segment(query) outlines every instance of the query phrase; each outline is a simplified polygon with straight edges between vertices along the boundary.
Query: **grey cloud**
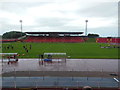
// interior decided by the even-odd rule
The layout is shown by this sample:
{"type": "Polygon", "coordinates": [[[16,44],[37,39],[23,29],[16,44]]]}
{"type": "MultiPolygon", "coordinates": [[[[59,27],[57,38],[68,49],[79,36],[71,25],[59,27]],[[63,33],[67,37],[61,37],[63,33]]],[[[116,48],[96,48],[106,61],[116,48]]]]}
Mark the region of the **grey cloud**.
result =
{"type": "MultiPolygon", "coordinates": [[[[59,17],[61,18],[51,17],[44,18],[38,17],[34,17],[35,21],[37,24],[38,25],[24,26],[24,22],[23,25],[23,30],[24,32],[29,31],[34,31],[36,27],[37,28],[39,29],[35,31],[45,31],[45,26],[49,28],[49,30],[62,31],[77,31],[84,32],[85,30],[85,28],[84,27],[76,26],[66,26],[66,24],[74,20],[79,17],[74,18],[70,17],[69,18],[59,17]],[[42,30],[43,28],[44,30],[42,30]]],[[[90,5],[83,7],[79,8],[76,10],[71,11],[71,10],[66,11],[63,10],[57,11],[64,14],[71,13],[81,17],[93,17],[95,18],[100,17],[104,17],[110,19],[112,17],[117,16],[117,3],[106,2],[98,4],[93,4],[93,6],[88,6],[90,5]]],[[[49,4],[49,2],[34,2],[36,3],[32,2],[33,3],[26,2],[28,3],[23,2],[19,3],[7,2],[3,3],[3,1],[0,5],[3,5],[0,8],[3,11],[11,13],[14,13],[20,16],[25,14],[27,10],[28,9],[32,7],[43,6],[41,5],[49,4]]],[[[20,25],[11,25],[9,22],[10,20],[6,18],[0,18],[0,23],[2,23],[2,28],[0,30],[0,35],[2,32],[2,34],[7,31],[14,30],[20,30],[20,25]]],[[[108,35],[112,35],[112,32],[114,37],[117,32],[113,31],[117,29],[115,28],[108,27],[93,29],[95,28],[91,29],[90,30],[88,26],[88,33],[90,32],[94,32],[99,34],[103,36],[108,35]]],[[[19,19],[18,22],[19,24],[19,19]]]]}
{"type": "Polygon", "coordinates": [[[39,3],[33,2],[2,2],[1,5],[0,9],[1,9],[8,12],[13,13],[22,14],[26,13],[26,10],[31,7],[40,6],[41,6],[48,3],[49,2],[45,3],[47,2],[37,2],[39,3]]]}
{"type": "Polygon", "coordinates": [[[38,24],[39,22],[41,25],[42,26],[55,27],[59,27],[63,26],[68,22],[72,20],[68,19],[62,18],[57,18],[56,17],[52,18],[40,18],[36,20],[38,24]]]}
{"type": "Polygon", "coordinates": [[[6,32],[14,30],[15,32],[15,30],[19,30],[20,28],[20,26],[19,25],[11,24],[9,22],[10,20],[6,18],[2,18],[1,20],[0,18],[0,23],[2,26],[0,28],[0,34],[2,34],[6,32]]]}
{"type": "Polygon", "coordinates": [[[94,29],[89,29],[88,27],[88,33],[96,33],[100,35],[101,36],[105,37],[109,37],[116,36],[114,37],[118,36],[118,32],[117,27],[110,27],[112,28],[107,27],[101,28],[103,27],[96,29],[98,30],[94,29]],[[107,32],[107,36],[106,34],[107,32]]]}
{"type": "Polygon", "coordinates": [[[78,13],[85,16],[94,17],[112,17],[117,16],[118,9],[117,11],[118,5],[117,7],[118,4],[114,2],[103,2],[105,3],[95,4],[94,6],[94,2],[92,7],[89,7],[80,11],[78,11],[78,13]]]}

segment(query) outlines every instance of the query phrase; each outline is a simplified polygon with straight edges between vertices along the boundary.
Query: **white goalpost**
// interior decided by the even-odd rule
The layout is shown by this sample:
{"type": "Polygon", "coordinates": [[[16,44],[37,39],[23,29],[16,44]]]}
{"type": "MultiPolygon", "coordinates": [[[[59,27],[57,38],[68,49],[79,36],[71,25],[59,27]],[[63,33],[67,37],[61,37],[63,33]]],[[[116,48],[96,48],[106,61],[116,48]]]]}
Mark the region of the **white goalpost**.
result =
{"type": "Polygon", "coordinates": [[[2,62],[5,61],[18,61],[17,54],[18,53],[0,53],[0,54],[2,58],[1,57],[2,62]]]}
{"type": "Polygon", "coordinates": [[[43,56],[44,54],[44,58],[41,60],[45,61],[56,62],[66,62],[66,53],[44,53],[43,56]]]}

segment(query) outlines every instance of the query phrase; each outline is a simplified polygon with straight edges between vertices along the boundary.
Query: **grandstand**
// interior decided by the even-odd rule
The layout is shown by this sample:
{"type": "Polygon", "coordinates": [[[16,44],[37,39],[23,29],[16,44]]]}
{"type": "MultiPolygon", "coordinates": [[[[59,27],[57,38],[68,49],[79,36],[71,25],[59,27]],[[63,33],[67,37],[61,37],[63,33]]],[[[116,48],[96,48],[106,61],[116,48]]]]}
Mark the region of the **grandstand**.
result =
{"type": "Polygon", "coordinates": [[[84,42],[85,41],[81,36],[80,38],[80,34],[83,34],[83,32],[26,32],[28,35],[26,39],[25,38],[24,42],[62,42],[71,43],[75,43],[84,42]]]}
{"type": "Polygon", "coordinates": [[[107,37],[109,38],[96,38],[96,42],[101,43],[120,43],[120,38],[111,38],[107,37]]]}
{"type": "MultiPolygon", "coordinates": [[[[5,49],[7,53],[13,51],[11,52],[15,52],[20,53],[16,51],[15,50],[17,49],[23,51],[19,54],[23,57],[32,56],[34,53],[38,58],[38,55],[44,55],[44,58],[39,57],[39,59],[33,59],[33,63],[25,63],[28,61],[32,61],[27,59],[22,59],[17,62],[17,64],[13,63],[7,65],[4,61],[2,64],[4,67],[2,72],[6,71],[3,74],[3,79],[2,86],[3,86],[2,90],[82,90],[82,87],[88,85],[92,86],[94,90],[119,90],[118,87],[119,82],[117,82],[118,78],[118,77],[114,79],[114,77],[109,75],[109,77],[103,77],[104,71],[103,73],[103,69],[100,69],[100,74],[98,73],[99,75],[95,77],[89,77],[88,73],[89,74],[93,73],[89,70],[87,70],[88,69],[90,68],[95,69],[94,66],[91,66],[91,63],[86,63],[85,60],[83,61],[80,59],[79,61],[82,61],[80,66],[76,64],[74,65],[74,69],[72,66],[75,62],[78,63],[78,61],[68,60],[65,58],[67,58],[66,53],[71,56],[74,55],[74,54],[69,54],[73,47],[68,48],[69,51],[67,53],[66,50],[65,46],[67,43],[72,46],[76,44],[83,47],[81,49],[80,51],[83,52],[87,50],[91,52],[87,52],[90,57],[92,53],[95,57],[97,52],[95,52],[95,56],[91,51],[91,49],[93,51],[108,50],[108,49],[102,49],[98,47],[97,46],[97,50],[93,45],[92,43],[93,49],[92,48],[88,46],[94,41],[95,45],[102,45],[98,43],[119,43],[120,43],[120,38],[91,38],[84,36],[80,35],[84,33],[82,32],[24,32],[28,35],[22,38],[16,39],[10,39],[2,40],[2,42],[15,42],[19,41],[26,42],[31,42],[31,43],[14,43],[17,45],[12,45],[16,48],[13,50],[11,49],[5,49]],[[52,49],[58,49],[51,45],[52,44],[60,43],[58,42],[62,43],[65,49],[61,51],[60,52],[61,48],[55,51],[50,50],[49,52],[48,48],[43,51],[42,50],[45,44],[50,43],[52,49]],[[88,72],[80,73],[80,72],[82,65],[87,71],[88,72]],[[30,53],[24,52],[23,46],[26,46],[30,53]],[[39,69],[35,69],[38,72],[32,71],[35,67],[39,67],[39,69]],[[88,44],[89,45],[85,47],[87,49],[82,49],[86,44],[88,44]],[[20,70],[19,66],[23,67],[27,67],[20,70]],[[34,46],[34,44],[38,46],[40,46],[40,48],[34,46]],[[28,47],[32,45],[32,50],[28,47]],[[45,61],[52,61],[52,63],[49,63],[45,61]],[[53,55],[57,54],[59,54],[57,57],[53,55]],[[75,67],[80,67],[80,70],[79,70],[75,67]],[[41,64],[43,58],[44,62],[44,63],[41,64]],[[33,75],[38,75],[41,74],[41,76],[35,76],[33,75]],[[75,75],[79,72],[79,76],[75,75]],[[61,54],[64,54],[64,57],[61,56],[61,54]],[[33,50],[37,51],[38,49],[37,55],[35,51],[33,50]],[[12,70],[12,73],[5,73],[7,72],[11,72],[12,70]],[[80,74],[85,76],[81,77],[80,74]],[[83,43],[81,42],[89,42],[87,43],[83,43]],[[38,43],[33,43],[33,45],[32,42],[36,42],[38,43]],[[69,64],[70,61],[74,61],[70,63],[69,64]],[[64,70],[68,69],[66,72],[64,70]],[[30,70],[31,67],[33,69],[31,70],[30,70]],[[97,43],[95,43],[95,39],[96,41],[97,43]],[[29,66],[29,69],[26,69],[26,68],[28,68],[29,66]],[[86,77],[85,75],[84,73],[86,73],[86,77]],[[79,45],[82,44],[84,45],[79,45]],[[64,61],[66,62],[61,62],[64,61]]],[[[80,53],[81,54],[77,53],[78,48],[80,49],[79,47],[75,48],[74,49],[75,55],[85,55],[85,52],[84,54],[80,53]]],[[[48,47],[50,46],[45,45],[48,47]]],[[[100,56],[99,52],[98,55],[100,56]]],[[[6,45],[7,46],[10,44],[6,45]]],[[[109,51],[110,52],[111,48],[109,51]]]]}
{"type": "MultiPolygon", "coordinates": [[[[51,43],[54,42],[52,43],[56,42],[73,43],[79,43],[88,41],[88,43],[90,38],[87,36],[82,36],[80,35],[84,33],[82,32],[24,32],[28,35],[24,36],[23,36],[17,39],[4,39],[0,40],[0,42],[18,42],[16,41],[25,42],[38,42],[42,43],[49,42],[51,43]]],[[[116,44],[120,43],[120,38],[114,37],[97,37],[99,38],[95,38],[91,39],[94,41],[94,40],[98,43],[118,43],[116,44]]]]}

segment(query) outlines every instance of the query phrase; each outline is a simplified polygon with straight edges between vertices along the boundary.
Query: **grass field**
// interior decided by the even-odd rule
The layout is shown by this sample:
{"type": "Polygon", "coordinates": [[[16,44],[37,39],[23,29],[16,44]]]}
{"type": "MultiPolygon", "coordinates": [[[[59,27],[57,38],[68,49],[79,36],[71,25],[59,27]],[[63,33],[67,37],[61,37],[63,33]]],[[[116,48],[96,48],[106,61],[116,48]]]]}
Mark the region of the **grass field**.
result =
{"type": "Polygon", "coordinates": [[[114,59],[118,58],[118,49],[116,48],[100,48],[100,44],[102,46],[108,46],[108,44],[98,43],[93,42],[77,43],[27,43],[19,42],[16,42],[12,43],[3,43],[2,46],[2,52],[5,53],[16,53],[20,54],[19,58],[38,58],[39,53],[40,54],[47,53],[67,53],[67,56],[70,56],[70,58],[101,58],[99,59],[104,58],[111,58],[109,59],[116,58],[114,59]],[[5,47],[10,46],[11,44],[14,48],[13,49],[9,48],[10,49],[5,49],[5,47]],[[26,46],[28,50],[28,54],[23,47],[24,46],[26,46]],[[32,46],[30,50],[30,45],[32,46]]]}

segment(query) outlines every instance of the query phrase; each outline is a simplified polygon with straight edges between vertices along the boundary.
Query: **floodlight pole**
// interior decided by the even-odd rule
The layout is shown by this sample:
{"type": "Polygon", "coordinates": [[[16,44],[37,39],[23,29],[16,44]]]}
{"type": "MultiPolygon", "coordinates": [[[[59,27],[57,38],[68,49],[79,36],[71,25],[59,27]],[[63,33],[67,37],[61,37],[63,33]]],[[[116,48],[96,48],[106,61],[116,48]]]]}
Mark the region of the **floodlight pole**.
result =
{"type": "Polygon", "coordinates": [[[22,20],[20,20],[21,25],[20,29],[21,27],[21,38],[22,36],[22,20]]]}
{"type": "Polygon", "coordinates": [[[87,36],[87,26],[88,20],[85,20],[86,24],[85,32],[85,36],[87,36]]]}

